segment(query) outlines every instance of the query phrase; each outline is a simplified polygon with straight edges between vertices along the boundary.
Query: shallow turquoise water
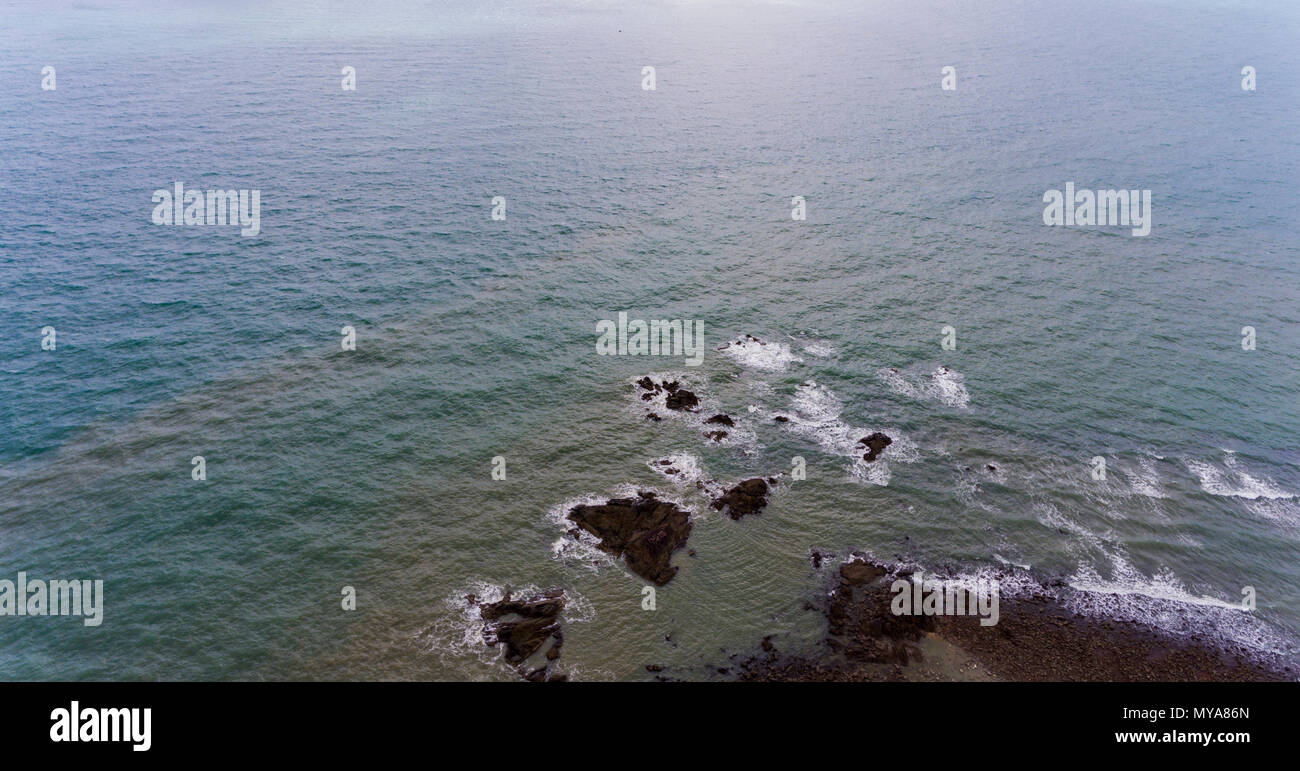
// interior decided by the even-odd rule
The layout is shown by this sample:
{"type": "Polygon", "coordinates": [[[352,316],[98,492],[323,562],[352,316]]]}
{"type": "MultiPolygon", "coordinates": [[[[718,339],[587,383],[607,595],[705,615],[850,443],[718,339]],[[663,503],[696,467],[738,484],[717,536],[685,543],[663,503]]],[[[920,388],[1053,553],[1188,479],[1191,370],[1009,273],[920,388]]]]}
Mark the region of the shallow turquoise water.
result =
{"type": "Polygon", "coordinates": [[[183,9],[17,5],[0,10],[0,125],[5,147],[0,216],[0,576],[103,577],[106,622],[93,630],[72,619],[0,618],[0,676],[8,678],[514,678],[478,641],[454,599],[485,586],[565,586],[574,598],[562,664],[578,678],[643,678],[648,662],[688,675],[776,633],[786,648],[817,637],[817,617],[801,608],[820,585],[808,549],[855,550],[969,571],[1010,563],[1067,576],[1109,611],[1291,652],[1300,636],[1300,399],[1295,186],[1298,168],[1295,10],[1287,4],[1000,4],[955,8],[939,3],[652,4],[636,12],[599,4],[528,4],[490,10],[394,6],[329,14],[307,4],[183,9]],[[807,459],[808,480],[786,483],[762,515],[735,523],[700,508],[688,556],[652,614],[641,610],[641,579],[568,546],[552,515],[570,501],[635,486],[680,493],[646,463],[685,454],[716,480],[789,470],[794,455],[807,459]],[[262,234],[151,225],[151,192],[173,183],[262,190],[262,234]],[[1044,227],[1041,195],[1064,184],[1153,190],[1153,233],[1044,227]],[[595,323],[618,315],[703,320],[710,352],[697,370],[671,358],[597,357],[595,323]],[[646,425],[630,382],[651,371],[687,376],[710,405],[742,419],[733,441],[713,446],[689,420],[646,425]],[[785,347],[791,360],[773,370],[711,350],[746,333],[785,347]],[[877,428],[902,438],[880,465],[865,467],[842,444],[877,428]],[[1239,600],[1247,584],[1259,592],[1255,615],[1203,612],[1239,600]],[[940,67],[958,67],[958,91],[939,89],[940,67]],[[357,327],[357,351],[339,350],[341,325],[357,327]],[[1261,73],[1256,93],[1239,88],[1245,63],[1261,73]],[[357,587],[358,611],[339,609],[341,586],[357,587]],[[357,67],[357,92],[339,89],[341,66],[357,67]],[[791,196],[807,197],[808,221],[790,220],[791,196]],[[44,65],[57,66],[58,90],[39,90],[44,65]],[[189,479],[192,456],[207,458],[208,481],[189,479]],[[42,326],[57,327],[58,350],[40,350],[42,326]],[[657,90],[640,89],[643,65],[657,66],[657,90]],[[1242,326],[1258,329],[1258,350],[1241,350],[1242,326]],[[1088,474],[1095,455],[1109,461],[1104,484],[1088,474]],[[507,196],[507,220],[490,219],[494,195],[507,196]],[[938,345],[944,324],[958,330],[956,351],[938,345]],[[506,481],[489,476],[496,455],[507,458],[506,481]],[[790,428],[770,423],[774,412],[799,416],[790,428]]]}

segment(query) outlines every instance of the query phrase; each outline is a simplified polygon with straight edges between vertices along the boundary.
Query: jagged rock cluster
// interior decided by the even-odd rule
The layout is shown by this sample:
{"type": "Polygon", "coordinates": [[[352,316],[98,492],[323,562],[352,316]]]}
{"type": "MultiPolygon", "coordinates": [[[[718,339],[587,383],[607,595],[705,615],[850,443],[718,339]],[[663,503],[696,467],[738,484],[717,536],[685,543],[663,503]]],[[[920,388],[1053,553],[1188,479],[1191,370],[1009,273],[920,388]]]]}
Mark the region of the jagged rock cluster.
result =
{"type": "Polygon", "coordinates": [[[491,603],[479,603],[476,597],[469,595],[466,599],[471,605],[478,605],[481,617],[484,621],[483,640],[488,646],[504,646],[504,657],[525,679],[535,682],[555,682],[567,679],[565,675],[552,672],[552,664],[560,658],[563,639],[560,617],[566,603],[563,590],[552,589],[525,598],[513,599],[509,590],[501,600],[491,603]],[[545,648],[544,664],[530,669],[527,662],[549,642],[550,646],[545,648]]]}
{"type": "Polygon", "coordinates": [[[666,584],[679,570],[669,564],[673,552],[684,546],[691,530],[689,514],[672,503],[659,500],[653,492],[640,491],[637,498],[611,499],[604,504],[574,506],[567,515],[578,527],[599,538],[598,548],[616,557],[623,556],[628,569],[660,586],[666,584]]]}
{"type": "MultiPolygon", "coordinates": [[[[692,529],[690,513],[673,502],[659,499],[653,491],[639,491],[633,498],[611,498],[603,503],[574,505],[565,516],[574,525],[567,534],[577,540],[585,532],[596,538],[595,547],[623,561],[628,570],[658,586],[666,585],[679,570],[671,564],[673,554],[685,547],[692,529]]],[[[564,680],[566,676],[552,672],[552,665],[559,659],[563,641],[560,618],[566,602],[563,590],[554,589],[515,599],[508,594],[498,602],[481,604],[471,595],[467,599],[478,606],[484,623],[484,644],[504,647],[504,659],[526,679],[539,682],[564,680]],[[540,652],[545,662],[530,666],[540,652]]],[[[775,476],[744,479],[729,487],[711,481],[697,480],[696,485],[710,495],[711,507],[735,520],[762,512],[778,482],[775,476]]],[[[665,409],[684,413],[698,413],[701,399],[676,380],[657,381],[647,375],[636,381],[642,401],[651,402],[662,396],[665,409]]],[[[727,413],[717,413],[702,422],[712,428],[703,434],[714,442],[721,442],[737,424],[727,413]]],[[[878,432],[860,441],[868,450],[865,460],[873,460],[892,440],[878,432]]],[[[660,460],[656,469],[669,476],[681,473],[668,460],[660,460]]],[[[661,422],[664,416],[652,410],[644,415],[647,421],[661,422]]],[[[776,422],[788,422],[788,417],[776,416],[776,422]]]]}

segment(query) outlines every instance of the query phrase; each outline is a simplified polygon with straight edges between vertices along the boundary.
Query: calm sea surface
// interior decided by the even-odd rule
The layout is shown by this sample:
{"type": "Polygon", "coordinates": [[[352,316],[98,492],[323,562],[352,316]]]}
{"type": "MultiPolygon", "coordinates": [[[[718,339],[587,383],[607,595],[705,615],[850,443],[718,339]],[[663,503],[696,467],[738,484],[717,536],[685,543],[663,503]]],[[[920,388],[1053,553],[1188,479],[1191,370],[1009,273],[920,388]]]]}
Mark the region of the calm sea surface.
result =
{"type": "Polygon", "coordinates": [[[784,650],[813,643],[822,623],[803,604],[823,586],[808,550],[859,551],[964,573],[1004,569],[1064,575],[1097,611],[1294,655],[1300,640],[1300,85],[1300,6],[1287,2],[996,2],[605,3],[300,4],[8,3],[0,14],[0,578],[103,578],[105,620],[0,617],[0,677],[7,679],[518,679],[479,639],[464,594],[560,585],[570,592],[561,669],[576,679],[644,679],[649,662],[689,677],[772,634],[784,650]],[[564,538],[565,505],[654,488],[697,511],[688,555],[650,613],[641,609],[641,578],[564,538]],[[151,193],[178,180],[192,188],[260,189],[262,231],[153,225],[151,193]],[[695,369],[678,357],[597,357],[595,324],[622,311],[637,319],[701,319],[709,352],[695,369]],[[1045,227],[1042,194],[1066,186],[1152,190],[1153,230],[1045,227]],[[709,480],[787,473],[767,510],[735,523],[647,465],[667,455],[709,480]],[[738,426],[721,445],[704,438],[697,417],[646,423],[631,381],[650,372],[677,376],[738,426]],[[874,429],[897,438],[880,462],[863,464],[853,444],[874,429]],[[1255,614],[1234,610],[1248,585],[1258,594],[1255,614]],[[958,90],[940,89],[940,68],[957,67],[958,90]],[[749,333],[769,344],[712,350],[749,333]],[[340,609],[341,587],[356,587],[358,610],[340,609]],[[357,329],[357,350],[341,351],[341,326],[357,329]],[[806,197],[807,221],[791,220],[791,197],[806,197]],[[193,456],[205,456],[207,481],[190,480],[193,456]],[[357,91],[341,90],[342,67],[356,67],[357,91]],[[806,459],[807,480],[789,480],[793,456],[806,459]],[[57,68],[57,90],[39,88],[45,65],[57,68]],[[492,197],[506,196],[507,220],[491,219],[492,197]],[[1245,65],[1257,68],[1257,91],[1240,88],[1245,65]],[[44,326],[57,329],[57,350],[40,349],[44,326]],[[1242,349],[1242,326],[1257,329],[1257,350],[1242,349]],[[644,65],[656,67],[656,91],[641,89],[644,65]],[[506,458],[507,480],[491,479],[493,456],[506,458]],[[940,348],[943,326],[956,329],[957,350],[940,348]],[[1106,458],[1106,480],[1092,479],[1093,457],[1106,458]]]}

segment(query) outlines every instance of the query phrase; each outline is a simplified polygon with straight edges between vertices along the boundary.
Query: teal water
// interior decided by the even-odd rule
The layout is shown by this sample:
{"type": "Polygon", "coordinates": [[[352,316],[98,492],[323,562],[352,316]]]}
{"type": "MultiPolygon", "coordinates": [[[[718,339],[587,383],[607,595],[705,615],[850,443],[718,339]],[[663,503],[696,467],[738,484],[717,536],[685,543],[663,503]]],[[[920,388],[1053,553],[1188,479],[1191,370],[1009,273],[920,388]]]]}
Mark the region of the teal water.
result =
{"type": "Polygon", "coordinates": [[[105,580],[104,624],[87,629],[77,619],[0,617],[0,676],[9,679],[518,679],[482,645],[458,598],[503,587],[564,586],[572,597],[561,668],[577,679],[643,679],[651,662],[688,677],[773,633],[784,650],[812,643],[820,623],[803,605],[823,585],[808,550],[859,551],[969,572],[1013,564],[1068,577],[1094,610],[1294,655],[1300,635],[1300,305],[1295,186],[1300,175],[1295,7],[1285,3],[1000,3],[955,7],[941,3],[569,3],[340,6],[12,4],[0,9],[0,375],[0,574],[105,580]],[[654,488],[698,511],[690,547],[653,613],[641,610],[641,579],[567,541],[555,515],[576,499],[654,488]],[[1081,187],[1152,189],[1153,232],[1044,227],[1041,196],[1072,181],[1081,187]],[[179,179],[191,187],[260,188],[262,231],[153,226],[151,193],[179,179]],[[676,455],[723,482],[809,465],[758,517],[729,521],[646,465],[676,455]],[[596,356],[596,321],[630,317],[702,320],[709,352],[697,369],[679,359],[596,356]],[[711,444],[689,419],[646,424],[631,381],[650,372],[677,374],[739,426],[727,443],[711,444]],[[869,468],[850,451],[856,438],[879,428],[900,439],[869,468]],[[712,349],[751,333],[782,355],[738,359],[712,349]],[[1258,592],[1254,614],[1232,610],[1246,585],[1258,592]],[[958,90],[939,89],[942,66],[958,67],[958,90]],[[807,197],[808,221],[790,220],[793,195],[807,197]],[[357,351],[341,351],[339,328],[357,328],[357,351]],[[1257,92],[1239,88],[1245,64],[1260,72],[1257,92]],[[342,66],[357,67],[357,91],[339,89],[342,66]],[[44,65],[57,67],[57,91],[39,89],[44,65]],[[657,90],[641,90],[641,66],[657,67],[657,90]],[[190,480],[192,456],[206,457],[208,480],[190,480]],[[342,586],[357,588],[357,611],[340,609],[342,586]],[[58,329],[57,351],[40,349],[43,326],[58,329]],[[957,328],[957,350],[940,349],[942,326],[957,328]],[[508,198],[506,221],[489,216],[495,195],[508,198]],[[1241,349],[1244,325],[1258,329],[1257,350],[1241,349]],[[1095,455],[1108,459],[1104,483],[1089,475],[1095,455]],[[506,457],[507,479],[492,480],[492,457],[506,457]]]}

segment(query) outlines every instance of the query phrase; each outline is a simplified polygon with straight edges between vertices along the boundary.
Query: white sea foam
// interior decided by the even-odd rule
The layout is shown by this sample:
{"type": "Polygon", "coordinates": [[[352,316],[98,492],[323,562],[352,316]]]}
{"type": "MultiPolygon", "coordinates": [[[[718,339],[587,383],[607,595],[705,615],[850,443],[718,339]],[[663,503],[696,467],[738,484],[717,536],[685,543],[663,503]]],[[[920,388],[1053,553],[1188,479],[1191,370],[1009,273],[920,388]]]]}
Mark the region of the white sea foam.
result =
{"type": "Polygon", "coordinates": [[[1255,615],[1242,609],[1237,596],[1228,599],[1190,592],[1168,567],[1149,577],[1136,568],[1123,544],[1109,534],[1098,534],[1066,517],[1050,502],[1035,507],[1039,521],[1046,526],[1061,529],[1077,537],[1077,548],[1072,549],[1079,560],[1075,573],[1066,580],[1073,592],[1061,595],[1062,604],[1074,612],[1099,618],[1111,618],[1134,622],[1174,635],[1200,634],[1224,642],[1232,642],[1270,653],[1285,652],[1289,645],[1255,615]],[[1107,567],[1105,578],[1099,565],[1107,567]]]}
{"type": "Polygon", "coordinates": [[[595,666],[572,665],[567,668],[568,679],[572,682],[614,682],[618,680],[617,675],[609,669],[595,666]]]}
{"type": "Polygon", "coordinates": [[[1104,554],[1108,553],[1107,544],[1113,542],[1086,528],[1063,514],[1055,504],[1049,501],[1044,501],[1037,504],[1034,509],[1036,518],[1043,526],[1075,536],[1081,544],[1104,554]]]}
{"type": "Polygon", "coordinates": [[[1229,599],[1193,593],[1167,568],[1148,578],[1126,561],[1117,565],[1111,578],[1105,579],[1091,566],[1081,565],[1062,587],[1043,585],[1028,568],[995,555],[1005,568],[984,567],[965,570],[955,574],[926,570],[927,575],[953,584],[974,588],[996,580],[1000,597],[1011,598],[1047,594],[1053,596],[1067,609],[1085,617],[1134,623],[1179,638],[1195,635],[1228,644],[1237,644],[1266,654],[1295,655],[1291,644],[1252,612],[1243,609],[1238,598],[1228,592],[1229,599]]]}
{"type": "Polygon", "coordinates": [[[1103,579],[1094,567],[1085,565],[1080,566],[1066,582],[1073,588],[1079,591],[1123,597],[1138,596],[1156,600],[1166,600],[1184,604],[1241,610],[1240,603],[1233,603],[1213,597],[1191,594],[1182,582],[1167,567],[1148,579],[1128,562],[1124,561],[1117,567],[1115,577],[1110,580],[1103,579]]]}
{"type": "Polygon", "coordinates": [[[602,568],[616,565],[622,568],[622,562],[599,548],[600,539],[578,526],[568,518],[568,513],[575,507],[581,505],[605,505],[611,498],[636,499],[641,491],[653,492],[658,500],[670,503],[687,512],[693,520],[698,514],[698,509],[679,496],[642,485],[625,484],[617,485],[610,493],[601,495],[593,494],[571,498],[549,509],[546,514],[546,521],[563,532],[551,545],[552,558],[566,565],[576,565],[593,573],[599,573],[602,568]]]}
{"type": "Polygon", "coordinates": [[[590,495],[569,499],[547,511],[547,520],[561,529],[562,533],[551,545],[552,558],[566,565],[577,565],[594,573],[599,573],[601,568],[616,564],[616,558],[598,548],[599,539],[576,525],[566,517],[571,509],[580,505],[600,505],[606,503],[610,497],[636,497],[637,490],[633,486],[625,485],[614,495],[590,495]]]}
{"type": "Polygon", "coordinates": [[[956,489],[956,495],[961,502],[966,505],[974,505],[976,494],[980,492],[979,479],[972,474],[967,473],[959,476],[956,489]]]}
{"type": "Polygon", "coordinates": [[[643,418],[645,412],[653,412],[666,419],[687,420],[696,413],[682,410],[671,410],[666,407],[667,390],[647,391],[636,382],[646,377],[656,383],[675,382],[682,388],[689,390],[699,398],[701,405],[700,409],[704,408],[705,397],[700,386],[692,376],[678,372],[654,372],[646,375],[632,378],[627,381],[633,386],[631,393],[634,409],[639,409],[643,418]],[[648,395],[650,399],[643,399],[648,395]]]}
{"type": "Polygon", "coordinates": [[[1277,499],[1261,498],[1245,502],[1247,509],[1257,516],[1292,529],[1300,529],[1300,499],[1293,498],[1285,499],[1277,499]]]}
{"type": "Polygon", "coordinates": [[[1035,505],[1034,511],[1039,522],[1045,526],[1075,537],[1067,546],[1080,565],[1106,565],[1114,576],[1137,576],[1123,544],[1116,539],[1113,531],[1107,530],[1102,533],[1094,532],[1065,514],[1051,501],[1042,501],[1035,505]]]}
{"type": "Polygon", "coordinates": [[[1272,479],[1251,474],[1232,451],[1225,451],[1221,466],[1208,461],[1189,458],[1183,460],[1184,465],[1198,477],[1202,490],[1213,495],[1240,499],[1247,510],[1259,517],[1290,529],[1300,529],[1300,496],[1283,489],[1272,479]]]}
{"type": "MultiPolygon", "coordinates": [[[[450,612],[449,623],[435,626],[439,633],[435,635],[441,649],[459,655],[470,655],[488,664],[501,658],[502,650],[498,647],[485,645],[483,635],[486,624],[482,616],[479,604],[469,602],[466,596],[472,594],[482,603],[498,602],[504,597],[505,591],[503,586],[482,581],[475,581],[465,588],[444,599],[443,604],[450,612]]],[[[535,591],[537,587],[527,585],[517,588],[519,592],[535,591]]]]}
{"type": "Polygon", "coordinates": [[[803,348],[804,352],[812,356],[819,358],[830,358],[837,355],[837,350],[831,345],[824,341],[813,341],[805,344],[803,348]]]}
{"type": "Polygon", "coordinates": [[[789,422],[782,424],[789,430],[813,439],[827,453],[854,459],[847,469],[851,478],[862,482],[884,486],[888,484],[891,477],[890,460],[909,463],[920,459],[919,450],[911,440],[895,429],[883,430],[894,440],[874,462],[867,462],[862,459],[865,450],[858,440],[879,429],[850,426],[839,419],[844,405],[830,389],[813,381],[808,381],[796,388],[789,411],[782,414],[789,418],[789,422]]]}
{"type": "Polygon", "coordinates": [[[1209,462],[1189,458],[1183,460],[1188,469],[1199,478],[1201,487],[1204,491],[1217,496],[1239,497],[1250,500],[1261,499],[1291,499],[1297,496],[1280,488],[1270,479],[1262,479],[1251,474],[1243,468],[1233,452],[1229,451],[1225,455],[1222,468],[1209,462]]]}
{"type": "Polygon", "coordinates": [[[994,552],[993,557],[1001,563],[1001,564],[1012,567],[1016,567],[1024,570],[1028,570],[1032,567],[1028,564],[1018,563],[1010,560],[994,552]]]}
{"type": "Polygon", "coordinates": [[[660,417],[662,422],[672,422],[692,427],[698,431],[703,443],[737,447],[747,455],[756,452],[758,445],[756,432],[743,417],[726,412],[715,398],[709,395],[696,377],[678,372],[657,372],[632,378],[628,381],[633,387],[631,391],[632,409],[644,422],[646,413],[652,413],[660,417]],[[638,382],[647,376],[656,383],[677,382],[680,388],[690,390],[700,402],[694,410],[680,410],[668,409],[667,404],[668,390],[646,391],[638,382]],[[705,422],[717,414],[725,414],[733,420],[734,426],[705,422]],[[708,435],[720,431],[727,435],[717,440],[708,435]]]}
{"type": "Polygon", "coordinates": [[[710,479],[702,466],[699,457],[688,454],[675,454],[646,462],[649,468],[662,475],[676,486],[685,490],[701,490],[711,497],[716,497],[722,494],[723,488],[716,482],[710,479]]]}
{"type": "Polygon", "coordinates": [[[1119,566],[1110,579],[1103,579],[1092,566],[1082,565],[1067,582],[1076,592],[1064,597],[1066,607],[1081,614],[1136,622],[1176,636],[1199,635],[1224,642],[1238,644],[1265,653],[1289,655],[1294,652],[1289,643],[1261,620],[1257,614],[1241,607],[1240,595],[1229,599],[1193,593],[1167,568],[1148,578],[1127,563],[1119,566]]]}
{"type": "MultiPolygon", "coordinates": [[[[425,651],[439,656],[445,663],[454,664],[455,659],[472,658],[497,670],[499,676],[515,671],[503,661],[504,647],[487,645],[484,640],[484,632],[488,624],[482,617],[482,605],[497,602],[505,597],[506,586],[486,581],[475,581],[443,599],[445,612],[432,625],[419,633],[418,637],[425,651]],[[469,602],[469,595],[474,595],[475,602],[469,602]]],[[[563,624],[585,623],[595,619],[596,613],[593,605],[571,589],[564,589],[565,607],[560,617],[563,624]]],[[[531,584],[509,586],[512,597],[523,598],[541,593],[543,589],[531,584]]]]}
{"type": "Polygon", "coordinates": [[[1165,498],[1169,497],[1163,492],[1159,472],[1154,458],[1140,458],[1138,462],[1138,470],[1129,472],[1131,489],[1134,494],[1150,498],[1165,498]]]}
{"type": "Polygon", "coordinates": [[[1007,484],[1007,476],[1005,470],[1000,467],[989,468],[989,464],[982,463],[977,466],[962,466],[957,468],[957,480],[955,490],[958,499],[968,506],[977,506],[987,511],[997,511],[979,500],[978,494],[984,492],[982,485],[986,483],[999,484],[1003,485],[1007,484]]]}
{"type": "Polygon", "coordinates": [[[707,478],[702,468],[698,457],[690,454],[676,454],[648,461],[647,465],[653,470],[663,475],[676,485],[681,486],[693,486],[695,482],[704,480],[707,478]]]}
{"type": "Polygon", "coordinates": [[[783,343],[763,341],[748,335],[726,343],[718,349],[726,355],[746,367],[770,371],[785,371],[792,363],[804,361],[793,353],[788,345],[783,343]]]}
{"type": "Polygon", "coordinates": [[[919,400],[934,400],[951,407],[968,408],[970,396],[962,374],[944,366],[940,366],[926,374],[901,371],[895,368],[886,368],[878,371],[879,376],[895,393],[919,400]]]}
{"type": "Polygon", "coordinates": [[[930,377],[930,384],[934,391],[937,399],[945,405],[965,408],[969,405],[970,396],[964,382],[964,375],[940,366],[930,377]]]}
{"type": "Polygon", "coordinates": [[[1148,577],[1135,568],[1121,549],[1113,552],[1112,576],[1105,578],[1091,564],[1081,564],[1066,581],[1071,591],[1056,591],[1058,598],[1067,609],[1084,616],[1135,623],[1177,637],[1196,635],[1223,643],[1240,645],[1263,653],[1289,655],[1293,652],[1289,643],[1254,612],[1246,611],[1230,587],[1223,597],[1191,592],[1167,566],[1148,577]]]}

